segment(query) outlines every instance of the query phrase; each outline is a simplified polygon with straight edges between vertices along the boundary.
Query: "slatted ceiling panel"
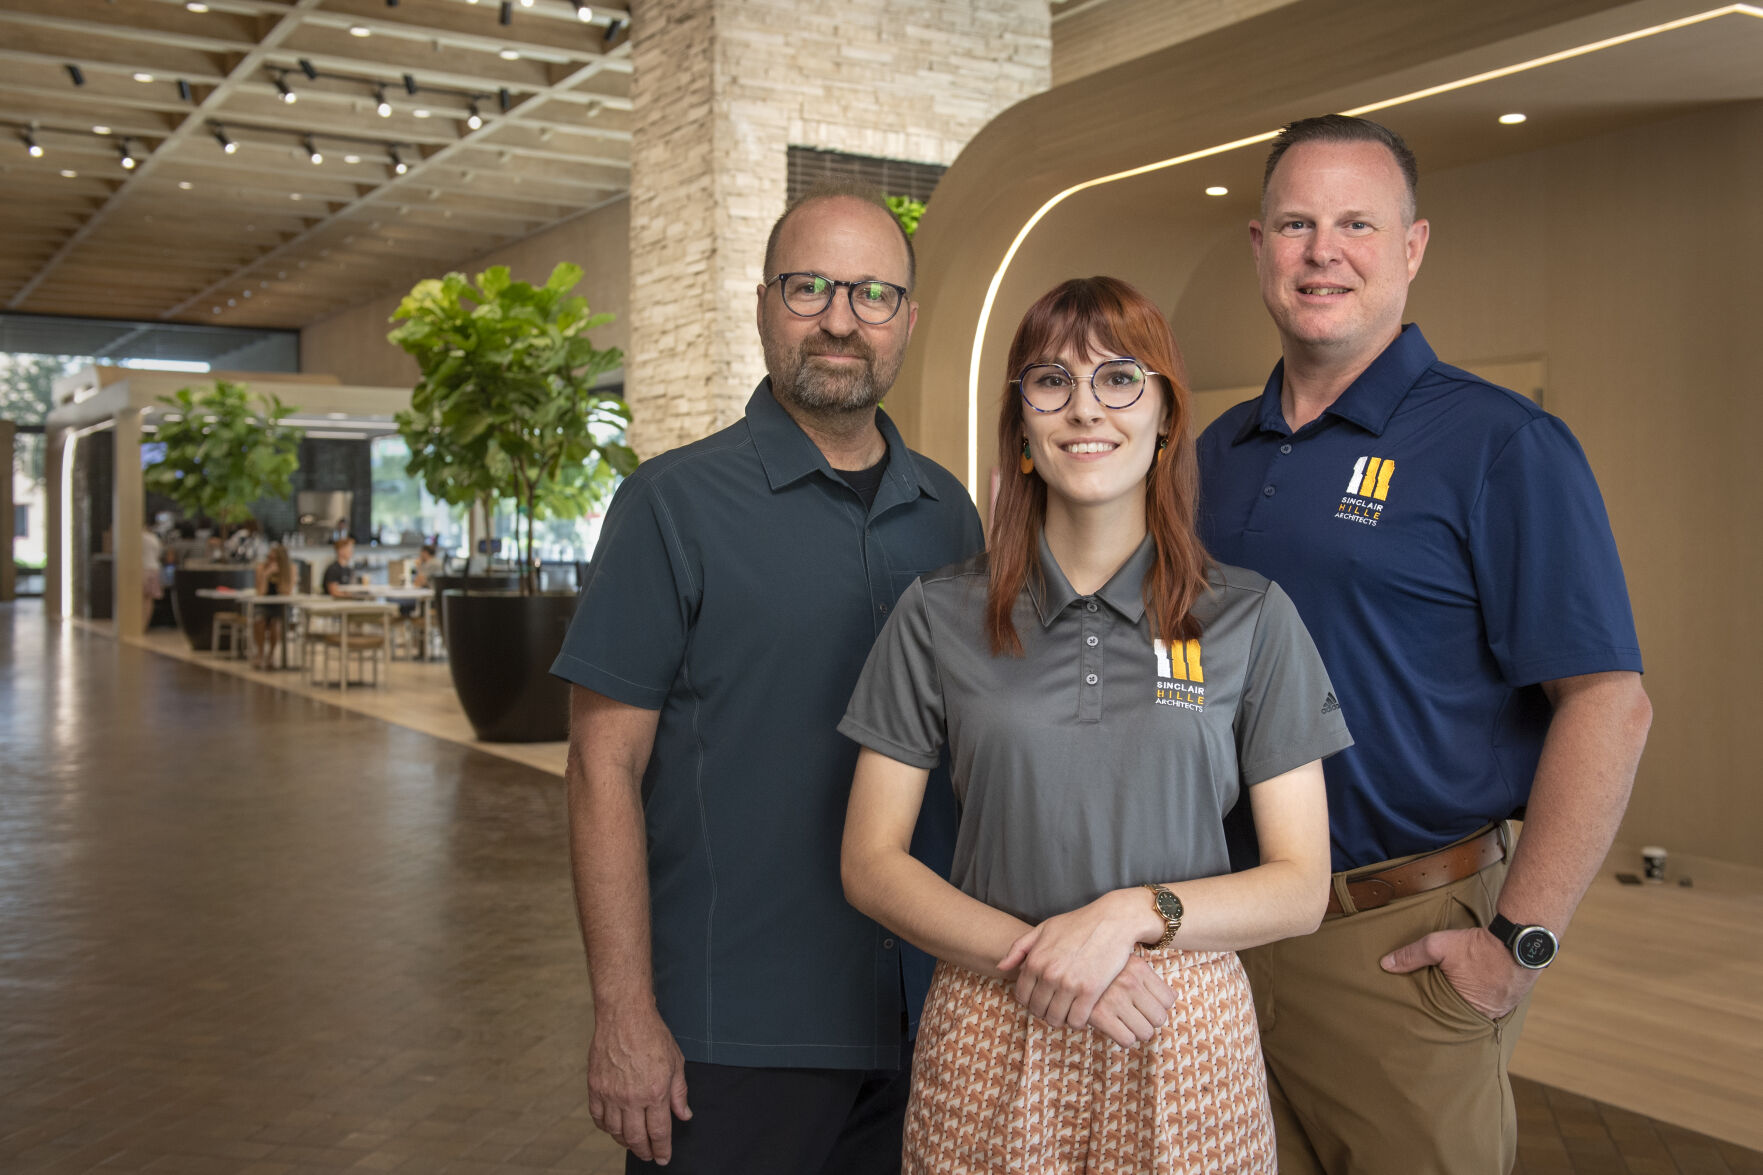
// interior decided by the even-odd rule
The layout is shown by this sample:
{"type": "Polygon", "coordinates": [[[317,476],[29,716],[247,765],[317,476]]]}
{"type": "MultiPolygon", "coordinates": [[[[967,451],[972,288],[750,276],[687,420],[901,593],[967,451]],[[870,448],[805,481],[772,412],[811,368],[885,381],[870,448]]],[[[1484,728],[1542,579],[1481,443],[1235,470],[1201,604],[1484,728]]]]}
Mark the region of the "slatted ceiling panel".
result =
{"type": "Polygon", "coordinates": [[[515,5],[511,26],[498,24],[498,3],[432,0],[389,7],[381,0],[210,0],[210,12],[192,14],[181,0],[0,0],[0,211],[9,229],[0,240],[0,308],[21,312],[130,315],[176,321],[299,327],[621,197],[628,190],[630,129],[628,5],[595,3],[593,24],[583,24],[567,0],[515,5]],[[118,147],[126,141],[140,166],[123,170],[118,147]],[[376,113],[380,85],[394,109],[386,119],[376,113]],[[22,137],[28,131],[45,153],[32,159],[22,137]],[[297,102],[283,102],[276,79],[295,91],[297,102]],[[78,64],[85,84],[74,85],[67,64],[78,64]],[[217,130],[238,146],[224,153],[217,130]],[[309,161],[308,137],[324,162],[309,161]],[[474,105],[484,125],[468,126],[474,105]]]}

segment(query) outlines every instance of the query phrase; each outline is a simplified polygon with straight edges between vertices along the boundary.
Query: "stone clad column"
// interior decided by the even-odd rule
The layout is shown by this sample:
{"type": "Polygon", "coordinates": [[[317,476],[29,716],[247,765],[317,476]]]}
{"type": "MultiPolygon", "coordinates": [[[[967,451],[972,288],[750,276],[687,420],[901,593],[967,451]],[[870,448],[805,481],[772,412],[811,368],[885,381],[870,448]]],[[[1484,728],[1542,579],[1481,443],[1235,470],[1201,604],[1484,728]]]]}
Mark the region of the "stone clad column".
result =
{"type": "Polygon", "coordinates": [[[634,11],[630,319],[625,390],[634,414],[630,442],[645,458],[707,434],[738,419],[764,364],[755,326],[755,298],[767,233],[786,203],[788,147],[797,146],[948,165],[972,136],[1005,108],[1048,87],[1051,21],[1046,0],[895,0],[877,5],[826,5],[815,0],[645,0],[634,11]]]}

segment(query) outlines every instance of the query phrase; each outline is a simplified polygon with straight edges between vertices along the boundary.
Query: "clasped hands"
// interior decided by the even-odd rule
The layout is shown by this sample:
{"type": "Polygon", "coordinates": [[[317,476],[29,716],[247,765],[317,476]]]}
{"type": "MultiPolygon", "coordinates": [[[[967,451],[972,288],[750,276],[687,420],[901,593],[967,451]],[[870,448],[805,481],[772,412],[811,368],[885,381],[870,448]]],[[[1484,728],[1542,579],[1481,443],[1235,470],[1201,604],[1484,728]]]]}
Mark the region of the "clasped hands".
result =
{"type": "Polygon", "coordinates": [[[1017,973],[1013,995],[1030,1013],[1054,1026],[1090,1027],[1126,1048],[1150,1040],[1166,1022],[1175,994],[1132,947],[1150,932],[1151,907],[1141,891],[1122,890],[1109,893],[1081,908],[1046,919],[1017,938],[998,965],[999,971],[1017,973]]]}

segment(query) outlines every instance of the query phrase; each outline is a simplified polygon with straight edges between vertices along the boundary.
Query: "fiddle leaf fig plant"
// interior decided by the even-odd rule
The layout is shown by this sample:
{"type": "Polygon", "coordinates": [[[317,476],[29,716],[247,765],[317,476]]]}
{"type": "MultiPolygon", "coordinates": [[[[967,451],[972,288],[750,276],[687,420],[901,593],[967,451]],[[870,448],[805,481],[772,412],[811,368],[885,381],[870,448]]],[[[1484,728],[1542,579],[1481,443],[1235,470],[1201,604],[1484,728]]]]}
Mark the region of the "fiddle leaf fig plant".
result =
{"type": "Polygon", "coordinates": [[[297,410],[272,394],[254,396],[245,385],[222,380],[200,394],[188,386],[158,400],[169,410],[161,415],[155,439],[165,445],[165,458],[143,472],[146,489],[170,497],[188,516],[207,516],[226,527],[250,518],[252,504],[265,497],[288,497],[292,492],[292,476],[298,466],[298,447],[305,432],[279,423],[297,410]]]}
{"type": "Polygon", "coordinates": [[[622,398],[593,390],[596,379],[623,361],[619,349],[594,347],[587,332],[612,320],[609,314],[591,314],[585,298],[571,293],[584,274],[578,265],[560,262],[542,287],[511,280],[506,266],[490,267],[471,281],[458,272],[418,282],[397,308],[388,339],[415,357],[421,373],[408,411],[397,414],[397,425],[412,454],[406,468],[436,497],[456,505],[514,499],[526,524],[521,576],[523,594],[536,592],[538,577],[533,555],[534,525],[539,518],[576,518],[606,500],[620,478],[636,468],[636,454],[620,440],[630,415],[622,398]]]}

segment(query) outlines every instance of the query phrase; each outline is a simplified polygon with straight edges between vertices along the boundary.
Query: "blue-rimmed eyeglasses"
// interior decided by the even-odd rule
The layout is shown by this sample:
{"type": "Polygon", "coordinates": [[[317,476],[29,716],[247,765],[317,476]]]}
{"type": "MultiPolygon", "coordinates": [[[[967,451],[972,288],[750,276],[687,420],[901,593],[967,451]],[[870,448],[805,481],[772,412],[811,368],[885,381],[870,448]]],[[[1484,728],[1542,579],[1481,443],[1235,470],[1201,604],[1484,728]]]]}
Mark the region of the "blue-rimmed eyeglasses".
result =
{"type": "MultiPolygon", "coordinates": [[[[1027,366],[1012,383],[1017,386],[1024,401],[1034,411],[1044,414],[1058,412],[1067,406],[1075,389],[1082,380],[1074,376],[1062,365],[1055,363],[1038,363],[1027,366]]],[[[1130,407],[1139,400],[1145,389],[1148,376],[1160,373],[1146,371],[1134,358],[1124,357],[1099,363],[1088,380],[1097,402],[1106,408],[1117,410],[1130,407]]]]}
{"type": "Polygon", "coordinates": [[[906,301],[908,290],[903,287],[872,279],[848,282],[835,280],[813,272],[788,272],[779,274],[768,281],[778,283],[785,307],[798,316],[815,317],[826,311],[839,287],[845,288],[853,315],[868,325],[884,325],[894,318],[906,301]]]}

